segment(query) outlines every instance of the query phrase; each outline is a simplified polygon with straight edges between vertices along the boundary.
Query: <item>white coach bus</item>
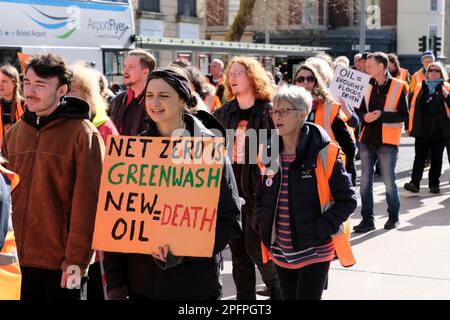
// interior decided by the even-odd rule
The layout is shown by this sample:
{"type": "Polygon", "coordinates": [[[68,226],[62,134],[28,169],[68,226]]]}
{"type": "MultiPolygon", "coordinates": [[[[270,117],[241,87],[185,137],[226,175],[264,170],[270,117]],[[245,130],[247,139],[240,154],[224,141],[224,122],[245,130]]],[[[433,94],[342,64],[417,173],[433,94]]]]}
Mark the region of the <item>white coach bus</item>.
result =
{"type": "Polygon", "coordinates": [[[133,48],[131,40],[134,30],[134,22],[132,6],[129,0],[111,0],[107,1],[87,0],[0,0],[0,64],[8,62],[18,66],[17,53],[32,54],[43,52],[54,52],[61,55],[69,62],[81,60],[91,63],[95,68],[109,76],[119,75],[123,58],[122,51],[133,48]]]}

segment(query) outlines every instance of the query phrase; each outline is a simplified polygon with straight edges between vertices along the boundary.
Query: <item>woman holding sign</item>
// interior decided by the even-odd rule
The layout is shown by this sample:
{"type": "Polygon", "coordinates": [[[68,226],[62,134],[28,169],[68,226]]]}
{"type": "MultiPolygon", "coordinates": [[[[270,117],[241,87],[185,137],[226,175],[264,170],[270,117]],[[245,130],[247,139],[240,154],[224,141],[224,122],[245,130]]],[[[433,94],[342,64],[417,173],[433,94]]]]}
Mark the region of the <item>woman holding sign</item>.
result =
{"type": "Polygon", "coordinates": [[[355,263],[347,235],[343,231],[342,225],[356,208],[356,198],[349,178],[342,164],[338,148],[321,127],[306,121],[313,102],[312,95],[303,88],[292,87],[281,90],[275,95],[271,115],[280,137],[280,153],[278,162],[281,168],[276,173],[261,166],[261,175],[255,197],[256,208],[252,224],[259,233],[264,244],[269,250],[269,257],[276,265],[284,300],[320,300],[327,279],[331,261],[335,251],[343,267],[349,267],[355,263]]]}
{"type": "Polygon", "coordinates": [[[296,85],[304,88],[312,94],[313,98],[312,112],[309,115],[308,120],[324,128],[331,138],[333,142],[337,142],[342,149],[345,155],[345,168],[352,176],[353,185],[356,185],[356,171],[354,167],[354,160],[356,148],[356,142],[351,128],[347,126],[346,122],[354,121],[358,121],[356,114],[351,117],[346,116],[341,109],[341,105],[334,101],[326,86],[322,80],[316,68],[312,65],[306,63],[301,65],[296,74],[294,80],[296,85]]]}
{"type": "MultiPolygon", "coordinates": [[[[221,298],[221,286],[219,282],[219,254],[226,246],[230,240],[240,235],[241,230],[239,222],[240,208],[240,202],[236,184],[229,160],[224,159],[222,178],[220,185],[220,194],[218,203],[213,254],[211,258],[203,258],[181,257],[172,255],[169,245],[161,247],[151,255],[137,254],[105,253],[105,265],[109,299],[124,299],[127,295],[131,299],[200,299],[209,300],[221,298]]],[[[141,135],[151,137],[180,137],[179,132],[189,136],[210,138],[215,136],[206,126],[224,130],[212,116],[200,110],[197,116],[186,113],[187,108],[196,103],[189,87],[188,80],[175,67],[155,71],[150,74],[146,89],[145,104],[149,118],[148,129],[141,135]]]]}

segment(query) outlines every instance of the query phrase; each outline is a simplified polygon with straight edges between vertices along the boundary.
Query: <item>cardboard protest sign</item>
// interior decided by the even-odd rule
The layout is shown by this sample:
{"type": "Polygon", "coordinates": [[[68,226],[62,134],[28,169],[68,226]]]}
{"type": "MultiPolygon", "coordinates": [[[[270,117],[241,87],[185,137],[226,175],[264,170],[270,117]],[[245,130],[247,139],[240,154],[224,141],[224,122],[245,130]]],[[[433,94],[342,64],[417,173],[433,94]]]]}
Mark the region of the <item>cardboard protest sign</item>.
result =
{"type": "Polygon", "coordinates": [[[330,86],[330,91],[334,99],[338,101],[340,97],[350,106],[354,108],[359,108],[362,101],[368,89],[370,77],[369,75],[350,68],[346,68],[342,66],[338,65],[336,68],[333,79],[330,86]]]}
{"type": "Polygon", "coordinates": [[[224,138],[204,138],[180,137],[174,138],[109,136],[100,187],[93,243],[94,249],[112,252],[137,253],[150,254],[158,251],[158,247],[167,244],[174,255],[200,257],[211,257],[214,248],[217,211],[225,152],[224,145],[224,138]]]}

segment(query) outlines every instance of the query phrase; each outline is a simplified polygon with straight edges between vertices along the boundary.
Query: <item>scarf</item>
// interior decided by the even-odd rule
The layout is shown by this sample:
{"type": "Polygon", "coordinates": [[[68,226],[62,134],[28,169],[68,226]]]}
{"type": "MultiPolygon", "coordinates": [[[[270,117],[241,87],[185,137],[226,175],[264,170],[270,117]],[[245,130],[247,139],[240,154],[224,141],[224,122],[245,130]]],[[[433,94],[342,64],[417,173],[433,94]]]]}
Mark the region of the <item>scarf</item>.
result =
{"type": "Polygon", "coordinates": [[[428,88],[430,96],[431,95],[433,95],[435,93],[437,86],[443,83],[445,81],[442,78],[441,79],[433,80],[425,80],[425,82],[428,88]]]}

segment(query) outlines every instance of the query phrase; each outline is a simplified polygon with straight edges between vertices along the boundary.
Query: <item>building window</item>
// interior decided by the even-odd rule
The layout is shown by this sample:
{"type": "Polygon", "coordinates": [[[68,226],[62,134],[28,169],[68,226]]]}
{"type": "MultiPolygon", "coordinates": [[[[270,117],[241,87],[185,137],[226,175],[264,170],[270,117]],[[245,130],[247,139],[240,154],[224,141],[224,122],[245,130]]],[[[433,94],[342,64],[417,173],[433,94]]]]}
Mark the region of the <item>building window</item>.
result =
{"type": "Polygon", "coordinates": [[[196,1],[194,0],[178,0],[178,15],[182,16],[197,17],[196,8],[196,1]]]}
{"type": "Polygon", "coordinates": [[[225,26],[225,0],[207,0],[206,3],[206,18],[207,26],[225,26]]]}
{"type": "Polygon", "coordinates": [[[435,12],[439,9],[437,8],[438,6],[438,0],[430,0],[430,9],[431,11],[435,12]]]}
{"type": "Polygon", "coordinates": [[[289,0],[289,25],[300,25],[301,23],[301,19],[302,9],[301,5],[300,0],[289,0]]]}
{"type": "Polygon", "coordinates": [[[434,36],[437,36],[438,30],[438,26],[436,25],[429,25],[429,39],[433,39],[434,36]]]}
{"type": "Polygon", "coordinates": [[[303,11],[302,9],[303,15],[303,26],[308,27],[316,26],[318,22],[318,5],[316,1],[311,0],[307,0],[303,2],[303,11]]]}
{"type": "Polygon", "coordinates": [[[143,11],[156,12],[160,12],[160,1],[158,0],[139,0],[139,10],[143,11]]]}

